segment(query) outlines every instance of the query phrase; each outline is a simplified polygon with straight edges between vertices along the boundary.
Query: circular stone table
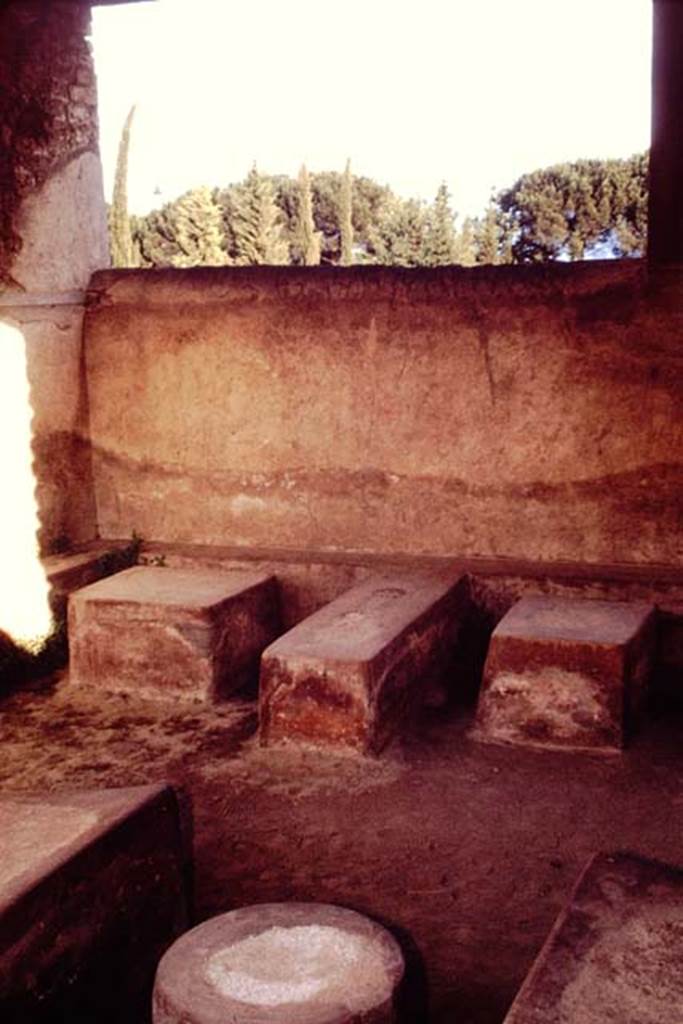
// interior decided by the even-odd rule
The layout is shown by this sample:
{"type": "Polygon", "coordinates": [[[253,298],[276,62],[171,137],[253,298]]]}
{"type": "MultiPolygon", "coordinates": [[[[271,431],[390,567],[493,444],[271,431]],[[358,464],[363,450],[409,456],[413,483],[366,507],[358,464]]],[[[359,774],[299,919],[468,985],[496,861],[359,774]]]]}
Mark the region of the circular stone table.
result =
{"type": "Polygon", "coordinates": [[[358,913],[336,906],[313,903],[279,903],[250,906],[217,916],[189,931],[171,946],[158,965],[153,998],[153,1024],[354,1024],[392,1024],[396,1019],[397,992],[404,973],[404,960],[398,943],[384,928],[358,913]]]}

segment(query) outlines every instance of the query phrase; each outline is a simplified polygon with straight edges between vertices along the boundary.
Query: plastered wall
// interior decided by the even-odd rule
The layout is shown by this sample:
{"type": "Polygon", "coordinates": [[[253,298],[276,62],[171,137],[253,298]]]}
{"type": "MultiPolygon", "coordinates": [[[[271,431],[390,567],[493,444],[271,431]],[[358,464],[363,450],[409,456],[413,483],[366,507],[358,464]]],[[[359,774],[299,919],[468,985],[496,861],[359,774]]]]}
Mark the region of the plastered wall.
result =
{"type": "Polygon", "coordinates": [[[85,347],[98,526],[103,537],[125,537],[135,530],[147,540],[356,552],[449,554],[595,563],[680,564],[681,343],[683,336],[680,272],[648,278],[640,262],[541,267],[404,271],[381,269],[238,269],[106,272],[93,277],[85,323],[85,347]]]}

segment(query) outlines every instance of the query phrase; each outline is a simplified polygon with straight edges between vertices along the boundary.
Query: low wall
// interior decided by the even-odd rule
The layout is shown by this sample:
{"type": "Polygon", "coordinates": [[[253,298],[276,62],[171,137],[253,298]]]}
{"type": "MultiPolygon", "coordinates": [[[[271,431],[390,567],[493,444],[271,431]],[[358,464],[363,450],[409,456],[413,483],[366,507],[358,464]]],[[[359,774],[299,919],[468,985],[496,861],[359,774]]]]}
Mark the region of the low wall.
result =
{"type": "Polygon", "coordinates": [[[683,330],[679,273],[648,281],[642,263],[618,263],[408,271],[373,268],[252,268],[176,271],[107,271],[92,278],[85,321],[85,347],[97,516],[102,537],[143,536],[146,540],[353,552],[444,554],[598,563],[679,563],[681,554],[677,499],[681,489],[681,344],[683,330]]]}

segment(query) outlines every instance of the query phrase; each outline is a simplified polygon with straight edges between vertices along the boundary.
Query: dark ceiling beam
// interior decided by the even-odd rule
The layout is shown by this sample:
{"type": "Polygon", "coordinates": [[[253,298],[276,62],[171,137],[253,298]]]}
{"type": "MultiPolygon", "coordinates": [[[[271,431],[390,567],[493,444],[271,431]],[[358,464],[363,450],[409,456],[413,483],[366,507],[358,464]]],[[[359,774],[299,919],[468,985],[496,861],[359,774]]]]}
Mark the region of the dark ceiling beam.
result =
{"type": "Polygon", "coordinates": [[[651,265],[665,265],[683,262],[683,0],[654,0],[653,12],[652,105],[652,124],[649,183],[648,259],[651,265]]]}

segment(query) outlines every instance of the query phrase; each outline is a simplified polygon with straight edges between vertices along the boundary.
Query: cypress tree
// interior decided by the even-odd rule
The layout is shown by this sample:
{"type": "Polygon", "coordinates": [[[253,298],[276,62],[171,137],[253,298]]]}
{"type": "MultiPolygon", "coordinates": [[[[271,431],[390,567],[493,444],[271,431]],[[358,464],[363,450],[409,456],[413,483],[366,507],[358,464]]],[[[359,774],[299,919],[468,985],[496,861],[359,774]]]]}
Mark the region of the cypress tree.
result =
{"type": "Polygon", "coordinates": [[[475,224],[471,218],[467,217],[463,222],[462,228],[457,234],[455,238],[453,256],[453,262],[463,266],[473,266],[477,261],[477,248],[476,241],[475,224]]]}
{"type": "Polygon", "coordinates": [[[415,267],[422,265],[425,240],[426,222],[425,210],[417,200],[401,200],[393,195],[383,208],[377,223],[369,232],[369,252],[371,261],[380,265],[415,267]]]}
{"type": "Polygon", "coordinates": [[[229,261],[227,254],[222,246],[222,210],[215,201],[211,191],[208,187],[202,186],[187,193],[179,199],[176,205],[175,241],[179,251],[173,258],[173,265],[181,267],[226,265],[229,261]]]}
{"type": "Polygon", "coordinates": [[[241,188],[236,203],[235,215],[233,219],[233,242],[237,263],[243,265],[267,264],[274,265],[288,264],[289,260],[289,248],[280,221],[280,212],[275,200],[275,193],[272,181],[267,176],[260,175],[254,163],[241,188]]]}
{"type": "Polygon", "coordinates": [[[477,254],[477,263],[482,264],[496,265],[500,263],[502,258],[500,252],[501,239],[495,203],[490,202],[482,220],[478,221],[476,232],[477,254]]]}
{"type": "Polygon", "coordinates": [[[341,183],[339,203],[340,256],[339,261],[340,265],[345,266],[351,265],[353,261],[353,186],[350,163],[348,159],[341,183]]]}
{"type": "Polygon", "coordinates": [[[127,200],[128,165],[131,128],[136,108],[133,104],[124,123],[119,144],[112,199],[109,216],[110,250],[113,267],[129,267],[135,264],[134,251],[127,200]]]}
{"type": "Polygon", "coordinates": [[[426,240],[424,264],[428,266],[448,265],[454,263],[455,251],[455,236],[454,219],[449,202],[449,194],[446,184],[442,183],[438,190],[430,215],[429,229],[426,240]]]}
{"type": "Polygon", "coordinates": [[[316,231],[313,213],[312,193],[310,179],[306,166],[302,165],[298,178],[298,202],[296,232],[296,237],[301,263],[306,266],[311,266],[320,264],[321,248],[320,233],[316,231]]]}

